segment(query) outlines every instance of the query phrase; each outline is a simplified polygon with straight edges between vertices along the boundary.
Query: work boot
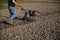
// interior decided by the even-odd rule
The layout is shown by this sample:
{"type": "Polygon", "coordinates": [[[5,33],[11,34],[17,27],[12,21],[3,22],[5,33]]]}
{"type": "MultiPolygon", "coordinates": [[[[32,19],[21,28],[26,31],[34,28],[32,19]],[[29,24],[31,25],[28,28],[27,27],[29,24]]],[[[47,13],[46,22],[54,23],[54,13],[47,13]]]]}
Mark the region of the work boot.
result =
{"type": "Polygon", "coordinates": [[[8,20],[7,19],[7,24],[13,25],[12,24],[14,23],[12,22],[8,20]]]}

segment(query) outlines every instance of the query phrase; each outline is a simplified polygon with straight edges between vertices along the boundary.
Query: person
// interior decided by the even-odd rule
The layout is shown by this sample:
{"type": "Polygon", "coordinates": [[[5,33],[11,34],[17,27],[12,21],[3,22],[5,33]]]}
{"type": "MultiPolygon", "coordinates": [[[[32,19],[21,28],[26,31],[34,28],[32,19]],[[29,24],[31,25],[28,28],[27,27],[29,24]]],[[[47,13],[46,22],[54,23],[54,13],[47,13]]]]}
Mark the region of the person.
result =
{"type": "Polygon", "coordinates": [[[16,0],[8,0],[8,9],[10,13],[10,17],[9,17],[7,22],[10,24],[12,24],[14,19],[16,16],[16,8],[14,7],[20,7],[22,5],[18,3],[17,4],[16,0]]]}

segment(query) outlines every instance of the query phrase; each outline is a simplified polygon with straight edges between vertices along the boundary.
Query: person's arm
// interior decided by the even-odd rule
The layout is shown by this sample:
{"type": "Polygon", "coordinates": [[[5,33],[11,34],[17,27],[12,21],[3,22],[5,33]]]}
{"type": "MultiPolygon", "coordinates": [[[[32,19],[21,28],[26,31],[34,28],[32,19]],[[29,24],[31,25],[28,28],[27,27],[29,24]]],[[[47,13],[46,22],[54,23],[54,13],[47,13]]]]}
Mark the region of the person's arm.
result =
{"type": "Polygon", "coordinates": [[[21,5],[20,4],[15,2],[15,0],[12,0],[12,1],[15,5],[16,6],[20,7],[21,5]]]}

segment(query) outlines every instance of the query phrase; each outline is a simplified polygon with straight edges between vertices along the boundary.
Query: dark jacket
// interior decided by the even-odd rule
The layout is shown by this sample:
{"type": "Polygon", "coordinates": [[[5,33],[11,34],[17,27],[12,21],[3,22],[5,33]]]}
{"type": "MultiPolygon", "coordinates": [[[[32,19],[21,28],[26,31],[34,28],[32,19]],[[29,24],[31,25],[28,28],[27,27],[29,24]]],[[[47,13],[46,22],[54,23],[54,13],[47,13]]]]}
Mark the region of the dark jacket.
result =
{"type": "MultiPolygon", "coordinates": [[[[13,0],[8,0],[8,6],[12,6],[15,7],[15,4],[11,1],[13,0]]],[[[15,1],[16,1],[17,0],[15,0],[15,1]]]]}

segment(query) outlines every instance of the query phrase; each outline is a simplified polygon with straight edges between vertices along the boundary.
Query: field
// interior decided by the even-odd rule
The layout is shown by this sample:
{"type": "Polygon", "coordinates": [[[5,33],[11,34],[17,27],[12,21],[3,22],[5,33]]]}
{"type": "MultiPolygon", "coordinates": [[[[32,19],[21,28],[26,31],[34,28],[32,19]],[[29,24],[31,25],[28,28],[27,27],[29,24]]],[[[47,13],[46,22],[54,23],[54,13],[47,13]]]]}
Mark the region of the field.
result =
{"type": "Polygon", "coordinates": [[[20,18],[24,16],[24,12],[19,9],[16,9],[17,13],[17,16],[19,18],[14,20],[14,24],[13,25],[5,24],[7,23],[3,22],[7,20],[9,16],[9,12],[8,9],[4,9],[0,10],[0,40],[60,40],[60,30],[59,32],[60,28],[60,4],[56,3],[45,3],[35,2],[32,2],[28,3],[20,3],[22,4],[24,8],[34,10],[41,12],[39,14],[41,15],[33,17],[35,20],[33,21],[24,21],[20,19],[20,18]]]}

